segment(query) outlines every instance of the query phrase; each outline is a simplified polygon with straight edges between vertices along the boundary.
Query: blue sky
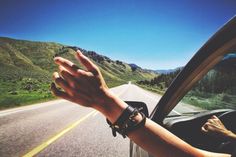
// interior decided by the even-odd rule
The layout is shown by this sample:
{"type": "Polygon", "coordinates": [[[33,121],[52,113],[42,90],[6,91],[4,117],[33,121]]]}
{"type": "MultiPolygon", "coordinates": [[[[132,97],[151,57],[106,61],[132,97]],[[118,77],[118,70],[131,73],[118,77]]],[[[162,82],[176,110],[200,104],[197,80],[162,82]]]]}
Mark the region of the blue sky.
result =
{"type": "Polygon", "coordinates": [[[70,45],[76,45],[88,50],[92,50],[116,60],[121,60],[130,63],[135,63],[143,68],[156,69],[167,69],[185,65],[187,62],[207,39],[221,26],[236,14],[236,0],[177,0],[168,1],[148,0],[59,0],[0,0],[0,36],[4,36],[21,39],[41,41],[52,41],[70,45]]]}

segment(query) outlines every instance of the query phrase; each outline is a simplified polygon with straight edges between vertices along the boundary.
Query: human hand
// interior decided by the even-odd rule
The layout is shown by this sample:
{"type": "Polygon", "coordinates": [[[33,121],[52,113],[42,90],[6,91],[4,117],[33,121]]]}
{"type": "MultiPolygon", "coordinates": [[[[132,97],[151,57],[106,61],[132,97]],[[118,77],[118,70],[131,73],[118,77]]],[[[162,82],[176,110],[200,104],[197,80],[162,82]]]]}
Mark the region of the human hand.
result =
{"type": "Polygon", "coordinates": [[[54,71],[53,75],[53,79],[57,85],[61,87],[63,91],[56,87],[56,86],[53,82],[51,86],[52,93],[56,96],[70,101],[86,107],[91,107],[99,111],[112,122],[116,122],[115,121],[127,106],[127,104],[120,99],[111,92],[107,86],[101,73],[98,67],[78,50],[75,56],[85,68],[85,70],[79,69],[75,64],[68,60],[61,57],[54,57],[55,63],[59,65],[59,73],[54,71]]]}
{"type": "Polygon", "coordinates": [[[201,130],[205,133],[213,136],[218,138],[225,139],[229,136],[232,132],[227,129],[226,128],[222,122],[221,122],[219,118],[214,115],[209,119],[208,119],[206,123],[202,126],[201,130]]]}
{"type": "Polygon", "coordinates": [[[79,51],[77,51],[76,56],[76,57],[82,64],[87,69],[85,70],[79,69],[75,64],[68,60],[61,57],[54,57],[55,63],[59,65],[59,74],[58,72],[54,72],[53,74],[53,78],[56,84],[61,87],[64,91],[59,90],[53,82],[51,88],[51,89],[54,95],[58,97],[60,97],[79,104],[83,106],[97,108],[102,107],[105,103],[109,102],[109,90],[102,76],[100,71],[97,66],[79,51]]]}

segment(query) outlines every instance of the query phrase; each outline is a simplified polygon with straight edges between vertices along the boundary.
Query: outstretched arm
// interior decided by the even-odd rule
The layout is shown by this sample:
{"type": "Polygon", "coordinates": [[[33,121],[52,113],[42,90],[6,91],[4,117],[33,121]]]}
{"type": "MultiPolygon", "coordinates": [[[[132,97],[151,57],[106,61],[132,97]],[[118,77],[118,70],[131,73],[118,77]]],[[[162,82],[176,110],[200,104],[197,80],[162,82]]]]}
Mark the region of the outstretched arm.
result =
{"type": "MultiPolygon", "coordinates": [[[[55,72],[53,75],[54,82],[63,89],[63,91],[59,90],[53,82],[51,88],[53,93],[57,96],[63,98],[81,105],[87,107],[91,107],[99,111],[107,118],[113,123],[115,122],[128,105],[109,90],[104,80],[98,67],[79,51],[76,54],[76,58],[85,66],[85,70],[80,69],[73,63],[63,58],[59,57],[55,57],[55,63],[59,65],[59,73],[55,72]]],[[[162,127],[151,120],[147,119],[144,126],[133,131],[128,134],[128,137],[137,144],[155,156],[166,157],[191,157],[196,157],[209,156],[216,155],[208,152],[202,151],[195,148],[186,143],[162,127]]],[[[136,121],[141,121],[142,117],[139,113],[135,118],[136,121]]],[[[216,154],[222,156],[228,157],[230,155],[222,154],[216,154]]]]}

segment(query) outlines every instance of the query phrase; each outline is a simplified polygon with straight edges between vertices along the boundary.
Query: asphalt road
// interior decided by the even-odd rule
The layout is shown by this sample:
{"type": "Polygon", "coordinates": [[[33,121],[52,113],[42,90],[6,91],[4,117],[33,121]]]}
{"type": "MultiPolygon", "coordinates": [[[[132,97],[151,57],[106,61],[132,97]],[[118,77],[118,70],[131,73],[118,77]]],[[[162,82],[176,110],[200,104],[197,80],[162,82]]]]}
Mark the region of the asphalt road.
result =
{"type": "MultiPolygon", "coordinates": [[[[120,136],[114,138],[111,133],[110,129],[106,123],[104,117],[99,113],[93,110],[93,109],[81,107],[65,100],[56,100],[54,101],[13,109],[2,111],[0,113],[0,156],[3,157],[28,156],[35,154],[39,157],[49,156],[64,157],[90,157],[94,156],[101,157],[129,157],[129,139],[124,139],[120,136]]],[[[120,96],[120,99],[132,101],[142,101],[146,103],[151,112],[159,100],[161,96],[142,89],[139,87],[129,83],[110,89],[115,93],[120,96]]],[[[181,112],[194,111],[194,108],[182,104],[174,110],[175,114],[180,114],[181,112]]]]}

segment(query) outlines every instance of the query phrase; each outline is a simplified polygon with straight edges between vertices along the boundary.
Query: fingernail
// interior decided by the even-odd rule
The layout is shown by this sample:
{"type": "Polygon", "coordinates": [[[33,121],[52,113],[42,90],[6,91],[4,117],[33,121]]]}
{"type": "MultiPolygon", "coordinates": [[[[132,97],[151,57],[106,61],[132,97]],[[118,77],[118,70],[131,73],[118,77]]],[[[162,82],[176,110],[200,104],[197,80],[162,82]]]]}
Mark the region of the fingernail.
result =
{"type": "Polygon", "coordinates": [[[58,57],[54,57],[54,61],[56,62],[60,59],[58,57]]]}
{"type": "Polygon", "coordinates": [[[79,50],[77,50],[77,52],[79,55],[83,55],[81,51],[79,50]]]}
{"type": "Polygon", "coordinates": [[[52,79],[55,80],[60,77],[58,73],[59,72],[54,72],[52,76],[52,79]]]}

